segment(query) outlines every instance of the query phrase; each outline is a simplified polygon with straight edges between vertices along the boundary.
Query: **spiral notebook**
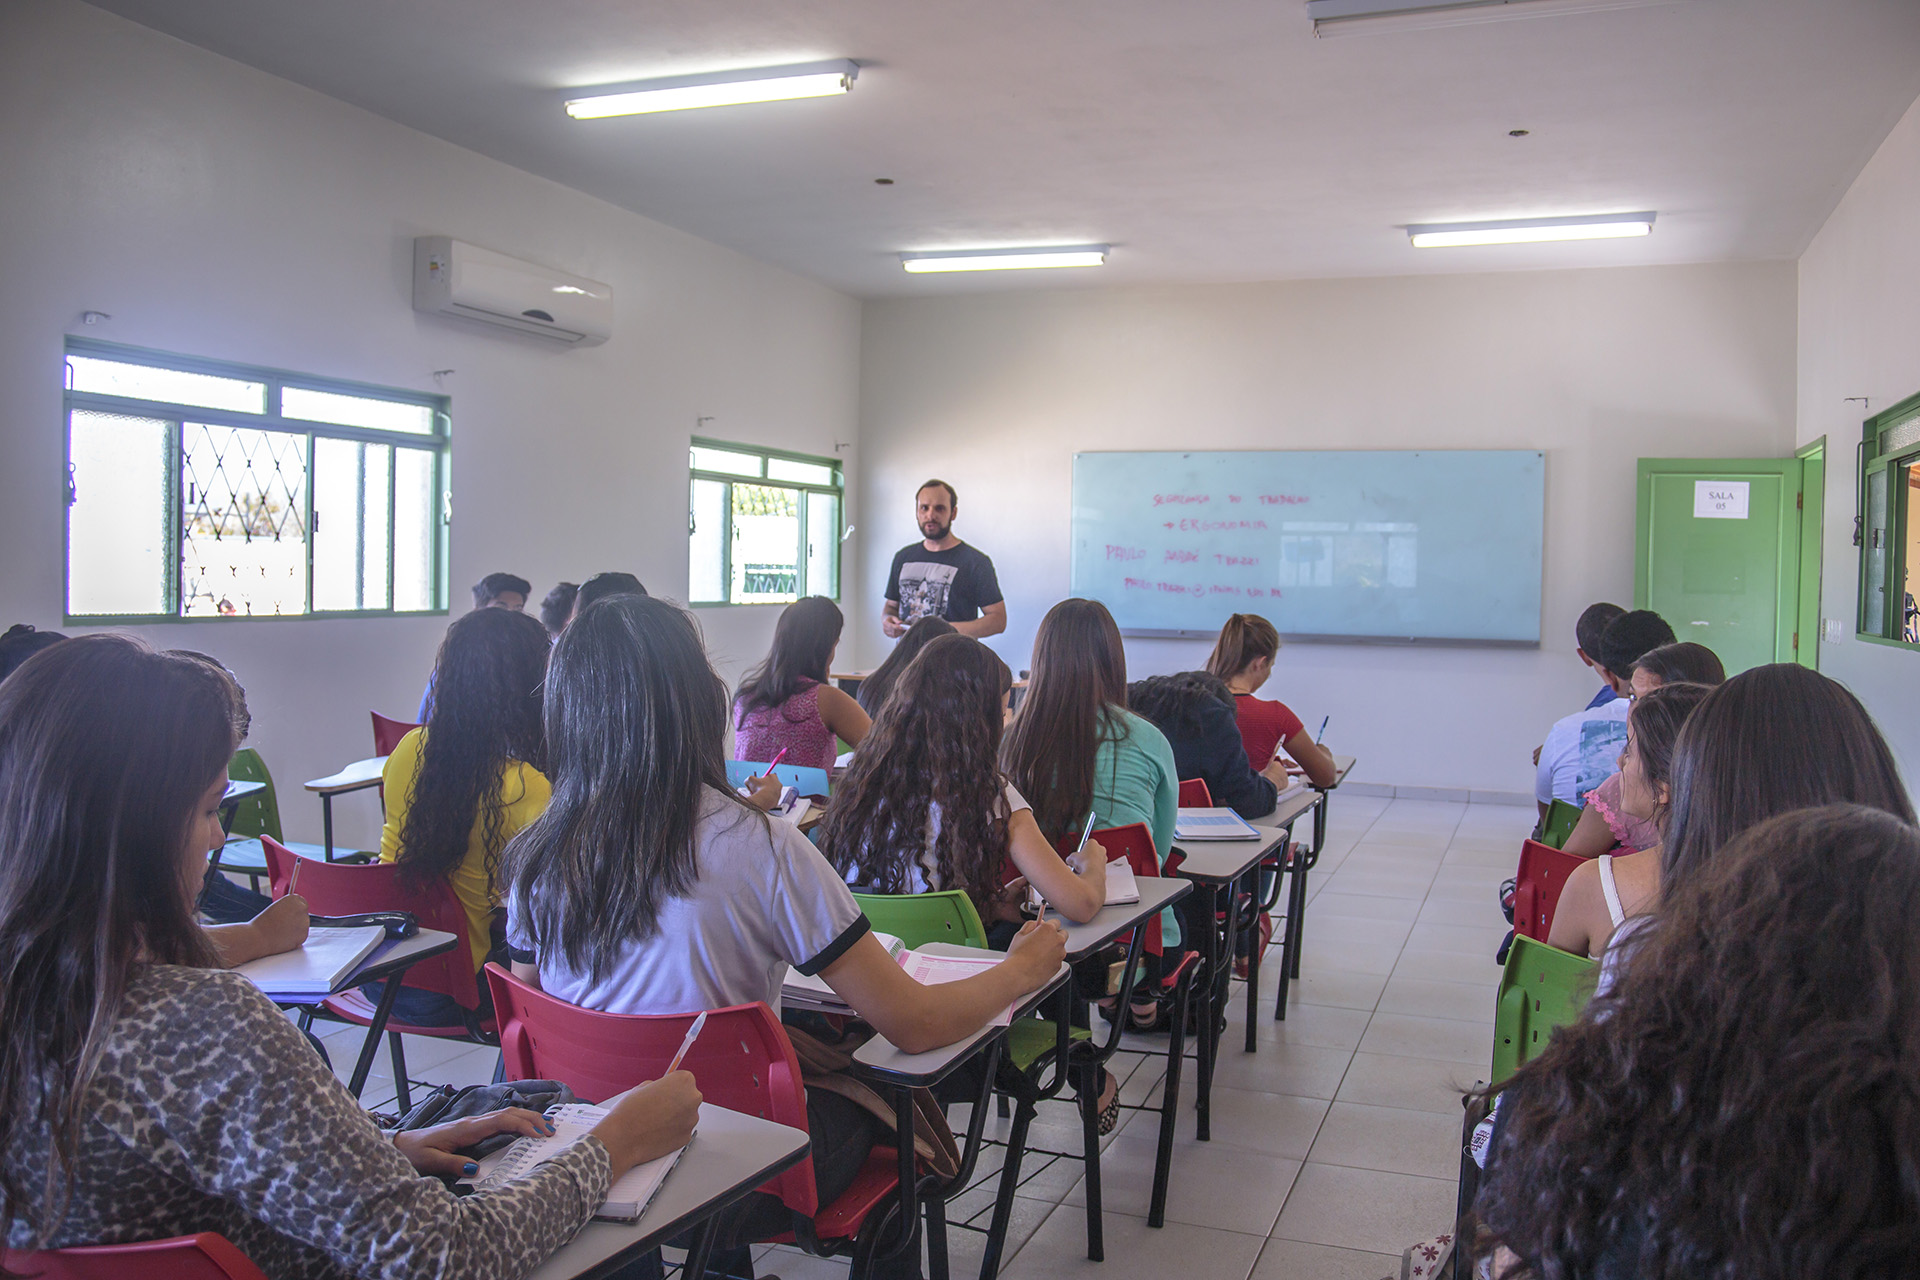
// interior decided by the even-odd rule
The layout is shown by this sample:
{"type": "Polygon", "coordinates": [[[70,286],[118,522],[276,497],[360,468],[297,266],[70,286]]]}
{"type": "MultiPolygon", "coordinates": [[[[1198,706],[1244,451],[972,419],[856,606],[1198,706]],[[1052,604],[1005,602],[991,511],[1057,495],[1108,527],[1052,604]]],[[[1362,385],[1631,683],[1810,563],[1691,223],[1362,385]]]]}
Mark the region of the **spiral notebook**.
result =
{"type": "MultiPolygon", "coordinates": [[[[607,1108],[586,1104],[566,1104],[550,1108],[544,1113],[557,1131],[551,1137],[523,1137],[480,1161],[478,1174],[458,1180],[461,1188],[474,1192],[496,1190],[531,1174],[539,1165],[564,1153],[610,1113],[607,1108]]],[[[606,1200],[593,1216],[600,1219],[629,1222],[641,1216],[684,1151],[684,1147],[657,1159],[635,1166],[612,1183],[606,1200]]]]}

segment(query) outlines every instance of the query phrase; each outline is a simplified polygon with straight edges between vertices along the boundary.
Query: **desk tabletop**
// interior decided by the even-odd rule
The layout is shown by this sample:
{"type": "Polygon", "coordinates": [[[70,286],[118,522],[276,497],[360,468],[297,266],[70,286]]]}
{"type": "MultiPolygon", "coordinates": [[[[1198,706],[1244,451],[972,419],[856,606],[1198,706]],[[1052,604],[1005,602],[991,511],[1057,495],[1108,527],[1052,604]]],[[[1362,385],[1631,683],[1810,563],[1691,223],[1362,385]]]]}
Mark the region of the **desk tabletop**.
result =
{"type": "MultiPolygon", "coordinates": [[[[379,981],[409,967],[416,962],[447,951],[457,944],[457,937],[449,932],[423,928],[410,938],[384,942],[328,994],[277,992],[269,986],[255,982],[265,994],[279,1002],[315,1003],[372,981],[379,981]]],[[[253,980],[243,969],[238,971],[253,980]]]]}
{"type": "Polygon", "coordinates": [[[1259,838],[1255,839],[1190,842],[1177,846],[1185,858],[1175,873],[1181,877],[1208,883],[1223,883],[1237,879],[1287,839],[1287,831],[1284,827],[1258,826],[1259,838]]]}
{"type": "Polygon", "coordinates": [[[1337,787],[1342,782],[1356,763],[1356,757],[1335,755],[1334,760],[1336,768],[1336,777],[1333,786],[1337,787]]]}
{"type": "Polygon", "coordinates": [[[387,756],[377,756],[356,761],[331,775],[305,782],[304,787],[308,791],[324,795],[344,793],[377,785],[381,782],[387,756]]]}
{"type": "MultiPolygon", "coordinates": [[[[906,1054],[877,1033],[852,1056],[861,1073],[894,1085],[927,1086],[938,1082],[993,1039],[1006,1033],[1007,1028],[991,1024],[947,1046],[917,1054],[906,1054]]],[[[1015,1004],[1013,1014],[1015,1020],[1026,1015],[1068,980],[1071,968],[1063,962],[1050,980],[1015,1004]]],[[[978,949],[937,941],[916,949],[934,954],[950,954],[964,957],[981,955],[978,949]]]]}
{"type": "Polygon", "coordinates": [[[1067,958],[1070,963],[1078,960],[1191,892],[1191,881],[1178,877],[1137,877],[1141,900],[1136,903],[1104,906],[1090,921],[1083,924],[1073,923],[1050,909],[1045,917],[1061,925],[1067,933],[1067,958]]]}
{"type": "Polygon", "coordinates": [[[565,1245],[531,1273],[529,1280],[581,1280],[601,1274],[610,1262],[622,1264],[693,1227],[806,1157],[810,1140],[804,1131],[703,1103],[695,1136],[641,1217],[630,1223],[591,1220],[565,1245]]]}
{"type": "Polygon", "coordinates": [[[264,790],[265,784],[257,781],[241,780],[230,780],[223,793],[222,805],[231,805],[248,796],[264,790]]]}
{"type": "Polygon", "coordinates": [[[1323,802],[1326,793],[1309,785],[1294,788],[1279,797],[1274,812],[1261,818],[1250,819],[1251,824],[1260,828],[1279,828],[1294,822],[1323,802]]]}

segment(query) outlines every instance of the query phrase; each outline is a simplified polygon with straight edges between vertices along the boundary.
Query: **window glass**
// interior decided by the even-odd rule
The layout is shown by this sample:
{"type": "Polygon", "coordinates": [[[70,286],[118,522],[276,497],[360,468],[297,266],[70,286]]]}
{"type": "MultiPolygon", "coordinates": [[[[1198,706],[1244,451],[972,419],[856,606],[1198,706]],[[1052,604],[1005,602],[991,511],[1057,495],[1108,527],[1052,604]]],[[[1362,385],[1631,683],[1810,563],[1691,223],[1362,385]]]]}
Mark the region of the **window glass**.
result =
{"type": "Polygon", "coordinates": [[[385,610],[388,606],[388,516],[393,448],[351,440],[321,438],[315,441],[313,471],[313,610],[385,610]]]}
{"type": "Polygon", "coordinates": [[[306,484],[306,438],[295,434],[190,422],[183,425],[181,476],[183,522],[180,614],[184,617],[234,616],[249,617],[300,614],[307,612],[306,484]]]}
{"type": "Polygon", "coordinates": [[[168,457],[171,446],[171,424],[163,420],[77,410],[71,415],[69,432],[68,573],[67,613],[71,616],[153,614],[168,611],[167,584],[171,541],[167,511],[168,457]]]}
{"type": "Polygon", "coordinates": [[[1862,551],[1864,567],[1862,596],[1863,630],[1868,634],[1884,636],[1886,632],[1886,564],[1889,541],[1887,490],[1890,468],[1883,468],[1866,477],[1866,515],[1862,551]]]}
{"type": "Polygon", "coordinates": [[[700,604],[786,603],[804,594],[838,597],[843,508],[842,471],[836,460],[775,457],[748,446],[696,439],[690,446],[688,601],[700,604]]]}
{"type": "Polygon", "coordinates": [[[839,500],[838,496],[809,492],[805,497],[807,524],[806,574],[805,589],[808,594],[838,598],[839,500]]]}
{"type": "Polygon", "coordinates": [[[690,466],[694,470],[758,478],[762,475],[762,458],[758,455],[695,445],[690,447],[690,466]]]}
{"type": "Polygon", "coordinates": [[[725,482],[696,478],[691,481],[689,534],[690,542],[689,601],[705,603],[723,602],[726,598],[727,486],[725,482]]]}
{"type": "Polygon", "coordinates": [[[410,612],[433,610],[439,597],[438,585],[442,577],[436,536],[441,520],[439,496],[441,489],[435,473],[439,455],[432,450],[401,448],[395,450],[393,573],[393,610],[410,612]]]}
{"type": "Polygon", "coordinates": [[[426,405],[308,389],[288,386],[281,390],[282,417],[377,430],[431,435],[434,428],[432,409],[426,405]]]}
{"type": "Polygon", "coordinates": [[[777,458],[767,458],[767,476],[771,479],[814,485],[832,486],[837,484],[834,468],[828,465],[777,458]]]}
{"type": "Polygon", "coordinates": [[[1905,522],[1905,543],[1903,548],[1904,580],[1901,605],[1900,635],[1906,642],[1920,644],[1920,517],[1920,485],[1920,466],[1909,465],[1901,469],[1902,480],[1906,487],[1905,522]]]}
{"type": "Polygon", "coordinates": [[[194,407],[259,414],[265,411],[266,382],[123,362],[69,352],[66,358],[70,391],[134,398],[194,407]]]}
{"type": "Polygon", "coordinates": [[[798,598],[800,523],[800,491],[774,486],[736,483],[731,486],[732,545],[731,549],[732,577],[730,599],[736,603],[790,602],[798,598]]]}

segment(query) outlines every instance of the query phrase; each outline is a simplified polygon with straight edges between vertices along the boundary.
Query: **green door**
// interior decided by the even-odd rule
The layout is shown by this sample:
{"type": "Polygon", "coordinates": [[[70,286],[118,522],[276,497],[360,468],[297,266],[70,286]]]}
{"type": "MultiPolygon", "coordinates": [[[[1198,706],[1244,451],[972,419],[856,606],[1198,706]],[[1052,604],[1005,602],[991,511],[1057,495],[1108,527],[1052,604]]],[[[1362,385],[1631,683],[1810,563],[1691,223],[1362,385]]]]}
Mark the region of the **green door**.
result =
{"type": "Polygon", "coordinates": [[[1796,459],[1640,459],[1638,466],[1638,522],[1635,605],[1658,612],[1671,624],[1679,640],[1705,644],[1719,656],[1730,675],[1761,664],[1799,660],[1803,638],[1810,665],[1817,637],[1800,635],[1803,461],[1796,459]]]}

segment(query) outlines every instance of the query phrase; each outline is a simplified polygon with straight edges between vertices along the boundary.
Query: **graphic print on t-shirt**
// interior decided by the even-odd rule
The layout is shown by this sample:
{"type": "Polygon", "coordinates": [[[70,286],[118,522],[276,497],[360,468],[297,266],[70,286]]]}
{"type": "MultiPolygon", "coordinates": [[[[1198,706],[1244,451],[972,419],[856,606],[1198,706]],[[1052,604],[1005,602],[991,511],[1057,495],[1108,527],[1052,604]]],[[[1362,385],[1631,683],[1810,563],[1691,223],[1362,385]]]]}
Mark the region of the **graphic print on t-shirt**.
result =
{"type": "Polygon", "coordinates": [[[1578,797],[1597,787],[1617,770],[1619,756],[1624,749],[1627,732],[1626,720],[1590,718],[1580,724],[1580,739],[1577,749],[1576,779],[1574,793],[1578,797]]]}
{"type": "Polygon", "coordinates": [[[899,578],[899,617],[908,624],[928,616],[945,616],[952,587],[958,572],[958,566],[920,561],[909,561],[901,566],[899,578]]]}

